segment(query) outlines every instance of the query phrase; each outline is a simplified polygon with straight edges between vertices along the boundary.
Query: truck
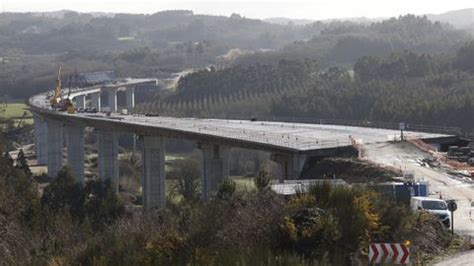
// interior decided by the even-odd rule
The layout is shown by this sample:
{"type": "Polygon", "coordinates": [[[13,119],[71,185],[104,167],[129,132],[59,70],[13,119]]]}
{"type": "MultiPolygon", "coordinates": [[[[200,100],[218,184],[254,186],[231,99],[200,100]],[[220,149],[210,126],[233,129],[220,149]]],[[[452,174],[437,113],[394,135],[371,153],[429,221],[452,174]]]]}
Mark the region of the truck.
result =
{"type": "Polygon", "coordinates": [[[448,210],[447,205],[445,201],[441,199],[432,198],[428,197],[412,197],[410,201],[410,205],[413,211],[425,211],[432,214],[436,216],[440,222],[445,228],[449,228],[451,224],[450,214],[448,210]]]}

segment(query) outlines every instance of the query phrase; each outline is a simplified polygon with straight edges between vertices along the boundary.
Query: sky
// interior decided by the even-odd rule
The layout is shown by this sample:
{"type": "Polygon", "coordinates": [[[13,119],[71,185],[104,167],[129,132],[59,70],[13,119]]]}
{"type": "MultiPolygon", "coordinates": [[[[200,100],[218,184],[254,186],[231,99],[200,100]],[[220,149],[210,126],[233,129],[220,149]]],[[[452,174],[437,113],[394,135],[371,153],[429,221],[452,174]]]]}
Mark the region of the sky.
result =
{"type": "Polygon", "coordinates": [[[397,16],[403,14],[437,14],[452,10],[474,7],[474,0],[351,0],[258,0],[254,1],[248,0],[223,0],[217,1],[187,0],[80,0],[0,0],[2,12],[27,12],[32,11],[37,12],[54,11],[66,9],[82,12],[142,13],[151,14],[159,11],[177,9],[185,9],[192,10],[198,14],[222,15],[229,16],[233,12],[249,18],[257,18],[282,17],[311,19],[316,20],[334,18],[364,17],[372,18],[397,16]]]}

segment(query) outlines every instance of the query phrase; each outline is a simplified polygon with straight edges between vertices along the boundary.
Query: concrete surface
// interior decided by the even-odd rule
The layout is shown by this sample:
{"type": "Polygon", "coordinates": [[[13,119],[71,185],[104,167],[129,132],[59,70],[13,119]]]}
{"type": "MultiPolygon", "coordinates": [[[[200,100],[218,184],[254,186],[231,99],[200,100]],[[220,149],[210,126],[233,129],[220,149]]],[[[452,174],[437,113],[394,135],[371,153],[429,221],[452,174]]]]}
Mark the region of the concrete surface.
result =
{"type": "Polygon", "coordinates": [[[145,209],[160,208],[165,207],[166,202],[165,183],[165,143],[163,138],[156,136],[145,136],[143,142],[143,168],[144,174],[142,188],[143,186],[143,204],[145,209]]]}
{"type": "Polygon", "coordinates": [[[68,164],[73,174],[76,178],[76,181],[81,184],[84,184],[85,180],[84,169],[85,147],[84,146],[84,130],[81,126],[69,125],[66,127],[67,141],[67,158],[68,164]]]}
{"type": "Polygon", "coordinates": [[[63,127],[62,123],[54,120],[46,120],[47,128],[47,155],[48,177],[56,177],[58,173],[62,167],[63,159],[63,127]]]}
{"type": "Polygon", "coordinates": [[[202,151],[203,156],[202,169],[203,180],[202,189],[202,198],[207,201],[210,197],[212,192],[216,191],[221,183],[229,176],[229,163],[228,161],[230,148],[225,146],[213,144],[213,145],[205,144],[200,147],[202,151]]]}

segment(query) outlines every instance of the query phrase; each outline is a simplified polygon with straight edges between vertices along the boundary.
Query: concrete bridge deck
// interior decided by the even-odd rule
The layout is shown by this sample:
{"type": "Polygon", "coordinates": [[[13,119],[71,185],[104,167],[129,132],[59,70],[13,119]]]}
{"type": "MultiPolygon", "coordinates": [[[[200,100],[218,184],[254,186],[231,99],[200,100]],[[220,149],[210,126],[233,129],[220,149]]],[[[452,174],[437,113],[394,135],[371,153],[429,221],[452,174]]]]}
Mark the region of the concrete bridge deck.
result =
{"type": "MultiPolygon", "coordinates": [[[[63,164],[63,137],[66,136],[67,150],[67,161],[79,183],[84,183],[84,127],[92,127],[96,129],[98,150],[98,174],[100,178],[111,179],[117,190],[119,174],[118,159],[118,135],[125,133],[140,135],[143,142],[143,196],[145,208],[163,207],[165,203],[165,142],[167,138],[185,139],[195,141],[203,152],[202,172],[203,178],[202,195],[205,200],[216,190],[220,182],[228,176],[228,161],[230,148],[237,147],[262,150],[272,153],[271,158],[281,166],[283,174],[279,181],[298,178],[307,160],[312,156],[325,156],[348,150],[353,151],[353,143],[368,144],[385,142],[400,138],[400,131],[396,130],[362,127],[262,121],[214,119],[184,118],[136,115],[122,115],[118,113],[117,91],[122,90],[126,92],[126,109],[134,108],[135,87],[155,83],[153,79],[124,79],[119,81],[103,85],[72,90],[70,96],[78,107],[85,108],[88,102],[99,113],[81,113],[71,114],[52,110],[49,101],[51,93],[44,93],[33,96],[27,101],[35,118],[35,144],[38,162],[48,165],[48,176],[55,177],[63,164]],[[101,113],[104,109],[101,105],[101,96],[102,92],[107,92],[108,102],[107,113],[101,113]],[[86,96],[90,96],[90,101],[86,100],[86,96]]],[[[454,138],[454,135],[404,131],[404,137],[426,140],[454,138]]]]}
{"type": "MultiPolygon", "coordinates": [[[[29,99],[33,111],[49,118],[71,123],[79,123],[85,126],[105,129],[109,128],[115,131],[130,132],[141,134],[153,134],[176,138],[185,138],[200,141],[223,144],[239,147],[261,149],[269,151],[284,151],[303,154],[309,154],[318,150],[342,147],[351,145],[351,138],[361,141],[365,144],[385,142],[400,137],[400,131],[386,129],[333,125],[326,125],[299,123],[240,120],[186,118],[164,117],[155,117],[140,115],[123,115],[116,113],[108,115],[102,113],[92,114],[85,113],[69,114],[50,110],[47,94],[40,94],[29,99]]],[[[433,139],[451,136],[442,134],[404,131],[404,135],[409,138],[428,139],[433,139]]],[[[91,91],[83,90],[83,93],[91,91]]]]}

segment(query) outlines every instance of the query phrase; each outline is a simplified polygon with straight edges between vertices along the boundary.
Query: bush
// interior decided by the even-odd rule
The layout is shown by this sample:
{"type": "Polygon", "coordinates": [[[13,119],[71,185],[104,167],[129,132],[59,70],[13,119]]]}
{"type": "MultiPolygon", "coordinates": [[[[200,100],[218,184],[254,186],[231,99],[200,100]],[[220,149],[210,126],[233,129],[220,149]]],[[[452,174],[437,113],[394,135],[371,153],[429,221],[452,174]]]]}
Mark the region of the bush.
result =
{"type": "Polygon", "coordinates": [[[233,197],[236,191],[236,183],[229,179],[225,179],[219,187],[218,191],[217,192],[216,197],[221,200],[231,200],[233,197]]]}
{"type": "Polygon", "coordinates": [[[45,188],[41,201],[42,206],[46,207],[55,212],[59,212],[68,211],[73,217],[78,218],[82,217],[83,213],[82,212],[83,195],[81,185],[77,183],[69,168],[64,166],[59,172],[57,177],[45,188]]]}
{"type": "Polygon", "coordinates": [[[272,178],[271,178],[270,174],[267,170],[265,166],[262,166],[259,170],[255,178],[254,179],[255,186],[257,187],[258,191],[264,191],[269,189],[269,185],[272,178]]]}

